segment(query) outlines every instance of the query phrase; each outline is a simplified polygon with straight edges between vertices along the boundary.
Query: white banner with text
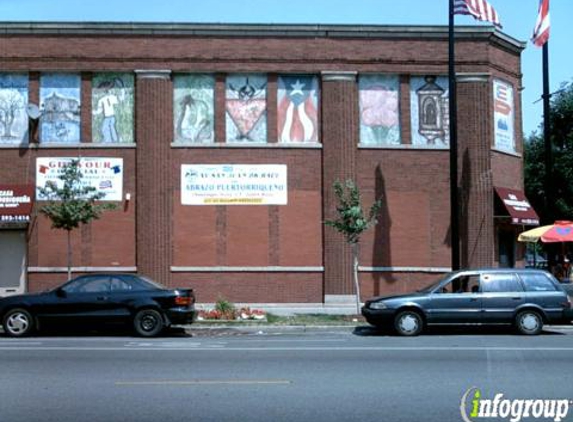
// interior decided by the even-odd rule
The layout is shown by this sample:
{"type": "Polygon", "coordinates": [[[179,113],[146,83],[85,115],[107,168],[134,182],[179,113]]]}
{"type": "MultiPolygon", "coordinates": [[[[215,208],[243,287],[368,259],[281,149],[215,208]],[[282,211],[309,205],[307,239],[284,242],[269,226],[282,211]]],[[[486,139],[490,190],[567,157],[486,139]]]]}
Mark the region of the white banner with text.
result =
{"type": "MultiPolygon", "coordinates": [[[[123,158],[116,158],[84,157],[79,158],[79,167],[82,175],[81,182],[84,185],[91,186],[95,188],[97,192],[101,192],[106,195],[101,200],[110,201],[121,201],[123,189],[123,158]]],[[[55,182],[58,187],[63,187],[63,181],[59,179],[64,169],[75,158],[63,157],[38,157],[36,163],[36,196],[38,200],[44,200],[39,192],[38,188],[45,187],[47,182],[55,182]]]]}
{"type": "Polygon", "coordinates": [[[288,196],[287,181],[287,166],[275,164],[266,165],[195,164],[195,165],[181,165],[181,201],[183,205],[286,205],[288,196]]]}

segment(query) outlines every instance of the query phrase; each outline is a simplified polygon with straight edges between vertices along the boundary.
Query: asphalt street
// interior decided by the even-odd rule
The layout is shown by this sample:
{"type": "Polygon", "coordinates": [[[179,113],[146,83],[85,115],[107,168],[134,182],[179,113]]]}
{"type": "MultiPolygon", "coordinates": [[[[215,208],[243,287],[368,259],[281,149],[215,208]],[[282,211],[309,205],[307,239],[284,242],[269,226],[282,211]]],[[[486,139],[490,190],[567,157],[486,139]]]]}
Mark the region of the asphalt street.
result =
{"type": "MultiPolygon", "coordinates": [[[[0,395],[0,421],[5,422],[87,422],[250,421],[461,421],[460,405],[465,392],[472,388],[480,389],[482,396],[493,398],[498,392],[511,399],[573,399],[573,329],[549,329],[537,337],[518,336],[507,330],[440,330],[414,338],[405,338],[381,334],[367,327],[347,328],[212,330],[199,329],[148,339],[120,335],[42,336],[19,339],[0,337],[1,374],[0,395]]],[[[573,421],[573,403],[566,419],[573,421]]]]}

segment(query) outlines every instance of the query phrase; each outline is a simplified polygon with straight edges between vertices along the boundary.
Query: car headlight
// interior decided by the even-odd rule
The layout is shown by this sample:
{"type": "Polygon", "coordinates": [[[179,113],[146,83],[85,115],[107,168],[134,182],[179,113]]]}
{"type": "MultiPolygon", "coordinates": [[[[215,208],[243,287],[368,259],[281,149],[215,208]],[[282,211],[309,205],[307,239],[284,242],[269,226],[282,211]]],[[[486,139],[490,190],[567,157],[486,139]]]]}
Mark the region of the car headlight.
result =
{"type": "Polygon", "coordinates": [[[386,309],[388,308],[386,304],[383,302],[374,302],[370,303],[370,309],[375,309],[379,310],[382,309],[386,309]]]}

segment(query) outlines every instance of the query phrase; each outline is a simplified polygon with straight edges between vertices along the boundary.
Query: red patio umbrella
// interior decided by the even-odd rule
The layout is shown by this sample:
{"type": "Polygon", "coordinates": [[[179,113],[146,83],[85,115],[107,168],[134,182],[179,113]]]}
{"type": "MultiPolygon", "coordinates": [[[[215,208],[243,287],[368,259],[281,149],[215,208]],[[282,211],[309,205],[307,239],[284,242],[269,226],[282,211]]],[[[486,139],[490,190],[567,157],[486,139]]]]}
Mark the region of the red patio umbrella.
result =
{"type": "Polygon", "coordinates": [[[517,241],[526,242],[535,242],[539,240],[545,243],[573,242],[573,221],[560,220],[551,225],[544,226],[535,228],[520,234],[517,241]]]}
{"type": "Polygon", "coordinates": [[[541,241],[545,243],[568,242],[573,242],[573,221],[556,221],[541,237],[541,241]]]}

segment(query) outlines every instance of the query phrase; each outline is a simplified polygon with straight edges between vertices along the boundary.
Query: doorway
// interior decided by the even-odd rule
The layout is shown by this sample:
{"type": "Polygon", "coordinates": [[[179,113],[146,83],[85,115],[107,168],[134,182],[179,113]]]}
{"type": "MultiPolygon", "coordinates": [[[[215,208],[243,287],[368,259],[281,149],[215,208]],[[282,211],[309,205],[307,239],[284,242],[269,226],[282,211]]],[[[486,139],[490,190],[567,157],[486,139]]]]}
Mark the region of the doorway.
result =
{"type": "Polygon", "coordinates": [[[0,269],[1,273],[0,282],[0,296],[6,296],[24,293],[26,284],[27,245],[26,238],[26,230],[0,230],[0,269]]]}
{"type": "Polygon", "coordinates": [[[498,230],[498,249],[499,253],[498,257],[499,267],[504,268],[514,268],[516,260],[516,235],[514,231],[502,230],[498,230]]]}

